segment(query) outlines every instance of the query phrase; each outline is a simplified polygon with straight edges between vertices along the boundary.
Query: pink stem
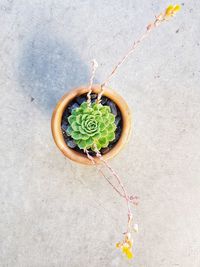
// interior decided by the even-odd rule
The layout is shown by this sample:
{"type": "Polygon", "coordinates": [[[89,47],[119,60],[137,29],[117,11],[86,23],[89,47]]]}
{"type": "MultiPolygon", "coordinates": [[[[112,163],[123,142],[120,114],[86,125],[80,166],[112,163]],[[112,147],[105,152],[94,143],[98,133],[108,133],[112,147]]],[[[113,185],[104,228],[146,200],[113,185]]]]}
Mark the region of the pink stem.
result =
{"type": "Polygon", "coordinates": [[[95,167],[102,175],[106,180],[112,187],[121,197],[125,198],[125,195],[124,195],[117,189],[115,185],[110,182],[110,181],[106,176],[103,171],[99,168],[97,166],[95,162],[93,157],[89,154],[88,150],[86,148],[85,152],[87,155],[88,159],[90,159],[95,167]]]}
{"type": "Polygon", "coordinates": [[[126,60],[134,51],[143,40],[148,36],[151,31],[159,25],[160,25],[161,22],[165,21],[165,19],[164,14],[159,15],[161,16],[156,17],[156,19],[146,27],[146,30],[137,41],[136,40],[128,51],[116,65],[111,72],[107,77],[103,83],[101,85],[101,90],[99,94],[98,95],[98,100],[100,103],[100,100],[103,94],[104,89],[103,89],[110,80],[114,75],[117,71],[118,69],[126,60]]]}
{"type": "Polygon", "coordinates": [[[130,199],[124,186],[122,182],[120,177],[119,176],[114,170],[103,158],[99,152],[97,152],[97,157],[99,157],[110,171],[112,174],[117,180],[122,189],[123,190],[127,205],[128,213],[128,230],[130,230],[130,226],[132,219],[133,216],[131,211],[130,204],[130,199]]]}
{"type": "Polygon", "coordinates": [[[91,99],[92,87],[95,75],[96,70],[98,66],[98,65],[95,59],[93,60],[92,61],[92,74],[91,74],[89,86],[88,91],[89,89],[87,96],[87,102],[89,106],[91,103],[91,99]]]}

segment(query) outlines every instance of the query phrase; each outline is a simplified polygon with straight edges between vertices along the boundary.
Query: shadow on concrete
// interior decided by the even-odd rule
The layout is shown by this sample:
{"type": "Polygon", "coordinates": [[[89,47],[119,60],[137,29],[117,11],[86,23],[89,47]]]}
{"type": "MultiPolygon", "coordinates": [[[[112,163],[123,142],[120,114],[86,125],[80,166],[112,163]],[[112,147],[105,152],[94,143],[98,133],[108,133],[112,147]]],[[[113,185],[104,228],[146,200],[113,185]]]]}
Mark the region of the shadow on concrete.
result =
{"type": "Polygon", "coordinates": [[[64,41],[57,38],[49,32],[43,32],[32,35],[23,45],[22,52],[21,54],[18,68],[19,81],[25,93],[29,95],[31,101],[36,101],[43,111],[44,108],[48,112],[52,112],[57,102],[64,93],[79,85],[88,84],[89,78],[89,71],[86,65],[82,61],[77,53],[72,48],[69,44],[64,41]]]}

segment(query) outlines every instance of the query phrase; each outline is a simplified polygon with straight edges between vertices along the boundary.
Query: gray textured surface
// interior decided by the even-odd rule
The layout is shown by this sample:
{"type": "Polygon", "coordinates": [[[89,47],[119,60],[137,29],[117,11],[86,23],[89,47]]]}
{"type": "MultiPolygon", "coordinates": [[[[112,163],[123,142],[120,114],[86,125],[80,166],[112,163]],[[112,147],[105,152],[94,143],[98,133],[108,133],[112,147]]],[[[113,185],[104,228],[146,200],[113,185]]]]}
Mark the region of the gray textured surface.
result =
{"type": "Polygon", "coordinates": [[[129,145],[110,163],[124,178],[124,183],[128,186],[130,191],[140,196],[140,206],[133,212],[141,230],[134,238],[135,260],[131,263],[127,263],[113,245],[121,239],[121,234],[125,229],[126,216],[125,205],[93,168],[79,166],[64,158],[53,143],[50,130],[50,120],[52,111],[56,103],[63,94],[71,88],[88,82],[90,60],[95,57],[100,66],[97,75],[97,80],[101,82],[113,65],[145,27],[154,15],[160,12],[166,5],[163,1],[127,0],[112,1],[98,0],[93,1],[29,0],[0,0],[0,86],[1,168],[0,266],[19,267],[73,267],[86,266],[99,267],[103,266],[168,267],[200,267],[200,261],[200,81],[200,29],[199,24],[200,4],[199,0],[185,1],[182,10],[175,19],[159,28],[141,46],[116,75],[111,84],[126,99],[134,114],[134,130],[129,145]]]}

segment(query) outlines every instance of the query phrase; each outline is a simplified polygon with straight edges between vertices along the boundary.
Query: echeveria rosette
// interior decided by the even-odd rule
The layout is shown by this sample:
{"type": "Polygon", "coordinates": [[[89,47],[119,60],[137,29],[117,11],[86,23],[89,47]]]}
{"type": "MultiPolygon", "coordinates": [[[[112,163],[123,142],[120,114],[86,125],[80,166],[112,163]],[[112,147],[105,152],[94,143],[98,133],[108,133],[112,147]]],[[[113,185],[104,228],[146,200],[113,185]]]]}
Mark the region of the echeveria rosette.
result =
{"type": "Polygon", "coordinates": [[[109,143],[115,139],[115,132],[116,128],[115,121],[115,116],[112,114],[109,106],[104,106],[101,104],[92,103],[90,107],[87,102],[83,102],[80,107],[73,110],[71,115],[67,118],[70,125],[67,130],[67,135],[71,136],[80,149],[90,149],[94,150],[103,148],[107,147],[109,143]]]}

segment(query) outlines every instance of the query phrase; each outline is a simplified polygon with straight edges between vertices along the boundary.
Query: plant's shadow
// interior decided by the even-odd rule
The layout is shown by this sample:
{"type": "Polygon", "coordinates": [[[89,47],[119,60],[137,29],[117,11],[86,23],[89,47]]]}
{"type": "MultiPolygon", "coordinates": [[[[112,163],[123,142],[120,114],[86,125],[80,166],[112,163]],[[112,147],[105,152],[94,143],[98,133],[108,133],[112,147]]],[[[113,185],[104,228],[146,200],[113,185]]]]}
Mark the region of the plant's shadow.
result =
{"type": "Polygon", "coordinates": [[[25,40],[27,40],[23,45],[22,51],[20,57],[18,68],[19,82],[25,93],[29,95],[31,102],[35,100],[41,109],[51,113],[57,102],[65,92],[79,85],[88,84],[89,78],[89,72],[87,67],[69,44],[49,32],[44,32],[38,33],[38,32],[25,40]]]}

